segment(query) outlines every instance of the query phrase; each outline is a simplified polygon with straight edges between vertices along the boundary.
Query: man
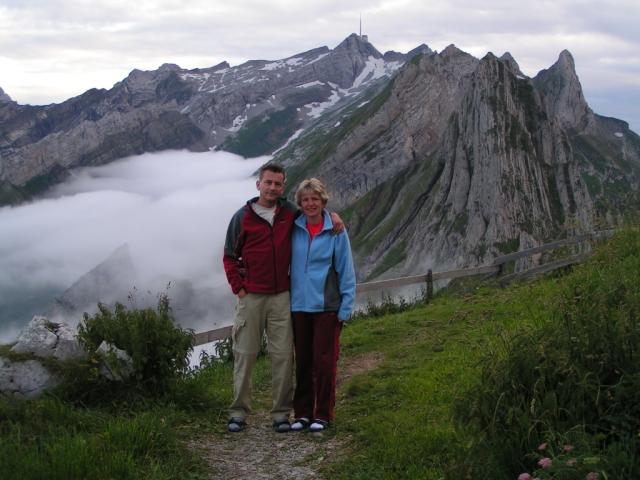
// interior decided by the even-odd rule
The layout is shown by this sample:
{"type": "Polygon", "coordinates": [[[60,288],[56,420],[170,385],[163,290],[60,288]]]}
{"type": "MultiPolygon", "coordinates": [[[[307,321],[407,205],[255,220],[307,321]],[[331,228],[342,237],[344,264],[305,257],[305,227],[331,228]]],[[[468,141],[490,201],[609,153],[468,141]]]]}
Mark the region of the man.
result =
{"type": "MultiPolygon", "coordinates": [[[[291,255],[291,235],[294,219],[299,213],[296,205],[282,198],[285,187],[285,171],[282,166],[271,163],[260,168],[256,184],[259,196],[248,201],[231,219],[226,236],[223,261],[227,278],[233,292],[237,297],[236,311],[232,333],[234,360],[234,398],[230,409],[229,432],[241,432],[246,425],[246,417],[250,411],[251,393],[251,375],[260,347],[263,332],[266,331],[272,374],[272,415],[274,431],[282,433],[290,430],[289,414],[292,407],[293,387],[293,333],[290,315],[289,282],[289,270],[291,255]]],[[[338,226],[338,230],[345,228],[338,215],[331,213],[332,219],[338,226]]]]}

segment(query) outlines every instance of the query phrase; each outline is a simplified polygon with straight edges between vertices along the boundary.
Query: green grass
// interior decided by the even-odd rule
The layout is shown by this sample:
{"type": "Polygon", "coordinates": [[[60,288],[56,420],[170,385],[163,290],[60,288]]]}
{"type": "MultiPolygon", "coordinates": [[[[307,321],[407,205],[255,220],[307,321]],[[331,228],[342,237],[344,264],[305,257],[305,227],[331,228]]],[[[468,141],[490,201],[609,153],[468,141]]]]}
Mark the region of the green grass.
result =
{"type": "MultiPolygon", "coordinates": [[[[100,406],[84,407],[59,399],[54,393],[37,400],[15,401],[0,398],[0,478],[28,480],[121,479],[208,479],[204,462],[186,447],[186,441],[204,433],[223,434],[232,393],[232,368],[230,363],[213,363],[206,368],[184,379],[162,398],[131,398],[111,402],[106,401],[100,406]]],[[[260,358],[254,372],[254,384],[257,392],[267,392],[270,384],[270,372],[268,362],[260,358]]],[[[258,409],[266,408],[266,401],[259,395],[255,404],[258,409]]]]}

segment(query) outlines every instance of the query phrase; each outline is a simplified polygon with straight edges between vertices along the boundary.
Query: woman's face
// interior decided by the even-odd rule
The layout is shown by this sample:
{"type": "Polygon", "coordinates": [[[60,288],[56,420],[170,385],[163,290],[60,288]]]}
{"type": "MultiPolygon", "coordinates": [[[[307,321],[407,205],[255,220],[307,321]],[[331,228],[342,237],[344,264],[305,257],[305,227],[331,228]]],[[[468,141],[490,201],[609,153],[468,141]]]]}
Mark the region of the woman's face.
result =
{"type": "Polygon", "coordinates": [[[302,211],[307,217],[316,218],[321,215],[324,207],[324,203],[319,194],[311,190],[305,190],[302,194],[300,198],[300,204],[302,211]]]}

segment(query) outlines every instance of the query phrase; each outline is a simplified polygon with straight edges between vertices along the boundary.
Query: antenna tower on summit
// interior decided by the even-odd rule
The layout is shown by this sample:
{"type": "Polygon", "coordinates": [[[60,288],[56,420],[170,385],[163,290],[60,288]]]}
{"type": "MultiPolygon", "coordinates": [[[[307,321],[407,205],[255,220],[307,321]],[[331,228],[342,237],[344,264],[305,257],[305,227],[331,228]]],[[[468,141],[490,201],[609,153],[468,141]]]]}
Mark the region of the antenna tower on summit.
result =
{"type": "Polygon", "coordinates": [[[362,22],[361,15],[360,13],[359,28],[359,36],[362,41],[367,42],[368,42],[368,36],[366,35],[362,35],[362,22]]]}

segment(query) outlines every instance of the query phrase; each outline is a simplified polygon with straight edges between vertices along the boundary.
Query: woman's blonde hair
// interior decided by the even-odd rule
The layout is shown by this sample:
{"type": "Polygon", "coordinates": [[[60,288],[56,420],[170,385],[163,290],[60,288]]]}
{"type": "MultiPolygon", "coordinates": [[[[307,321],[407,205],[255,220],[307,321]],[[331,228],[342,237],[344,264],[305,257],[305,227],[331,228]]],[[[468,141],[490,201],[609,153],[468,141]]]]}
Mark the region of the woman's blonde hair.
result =
{"type": "Polygon", "coordinates": [[[301,197],[305,191],[312,191],[317,194],[321,199],[325,206],[329,199],[329,196],[327,190],[325,186],[321,181],[316,178],[309,178],[311,179],[306,179],[301,182],[296,192],[295,199],[296,197],[296,202],[300,207],[301,203],[301,197]]]}

